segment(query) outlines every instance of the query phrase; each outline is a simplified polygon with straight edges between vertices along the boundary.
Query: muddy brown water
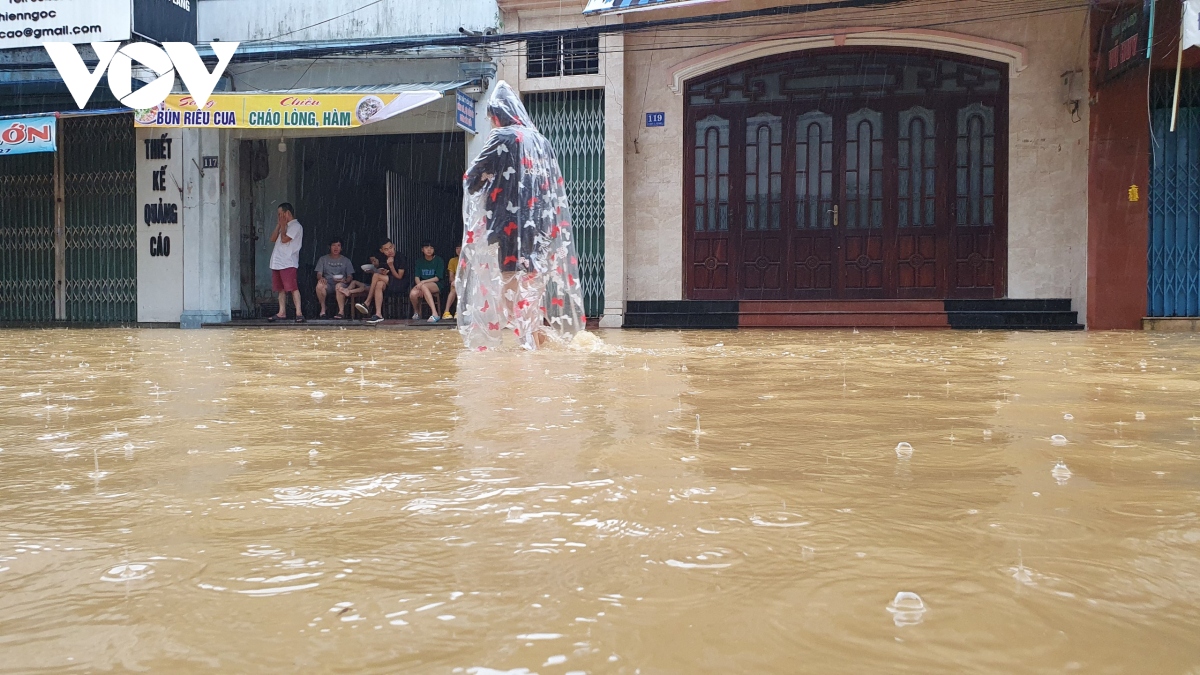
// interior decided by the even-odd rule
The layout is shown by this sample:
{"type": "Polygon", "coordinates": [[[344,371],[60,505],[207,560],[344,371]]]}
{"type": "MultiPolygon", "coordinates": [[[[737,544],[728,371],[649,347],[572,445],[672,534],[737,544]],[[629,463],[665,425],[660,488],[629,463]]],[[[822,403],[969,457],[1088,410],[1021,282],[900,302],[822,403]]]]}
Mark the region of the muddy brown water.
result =
{"type": "Polygon", "coordinates": [[[608,332],[597,351],[465,354],[454,332],[54,330],[0,333],[0,673],[50,672],[639,673],[1062,673],[1200,673],[1200,341],[1190,335],[919,332],[608,332]]]}

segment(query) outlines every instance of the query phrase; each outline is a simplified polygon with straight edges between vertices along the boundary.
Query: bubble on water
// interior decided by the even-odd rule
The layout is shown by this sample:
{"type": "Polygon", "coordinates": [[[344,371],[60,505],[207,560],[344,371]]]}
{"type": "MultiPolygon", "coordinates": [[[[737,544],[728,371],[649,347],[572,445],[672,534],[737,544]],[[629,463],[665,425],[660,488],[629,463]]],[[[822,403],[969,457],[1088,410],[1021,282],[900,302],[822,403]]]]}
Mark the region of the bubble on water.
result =
{"type": "Polygon", "coordinates": [[[913,448],[911,444],[907,442],[901,442],[896,446],[895,451],[898,459],[906,460],[911,458],[913,454],[913,448]]]}
{"type": "Polygon", "coordinates": [[[1146,417],[1145,413],[1140,411],[1139,411],[1135,413],[1135,420],[1138,421],[1145,421],[1146,417]]]}
{"type": "Polygon", "coordinates": [[[558,665],[567,662],[567,656],[563,655],[556,655],[548,658],[543,665],[543,667],[558,665]]]}
{"type": "Polygon", "coordinates": [[[348,374],[350,374],[354,372],[354,368],[352,367],[347,367],[344,372],[348,374]]]}
{"type": "Polygon", "coordinates": [[[1056,434],[1050,438],[1052,444],[1056,446],[1063,446],[1067,444],[1068,440],[1065,436],[1056,434]]]}
{"type": "Polygon", "coordinates": [[[101,581],[112,582],[125,582],[145,579],[153,574],[153,566],[149,563],[126,563],[114,567],[106,571],[101,577],[101,581]]]}
{"type": "Polygon", "coordinates": [[[920,624],[927,609],[923,601],[915,592],[899,592],[887,607],[887,611],[892,612],[894,624],[898,627],[920,624]]]}
{"type": "Polygon", "coordinates": [[[318,455],[320,453],[315,449],[310,449],[309,453],[308,453],[310,457],[314,457],[318,455]]]}
{"type": "Polygon", "coordinates": [[[983,435],[984,439],[991,439],[993,434],[992,430],[988,429],[984,429],[986,430],[983,430],[983,435]]]}
{"type": "Polygon", "coordinates": [[[1052,477],[1054,478],[1058,485],[1065,485],[1073,474],[1065,464],[1060,461],[1053,468],[1051,472],[1052,477]]]}
{"type": "Polygon", "coordinates": [[[1067,421],[1070,421],[1074,419],[1073,415],[1069,413],[1067,413],[1063,415],[1063,419],[1067,421]]]}
{"type": "Polygon", "coordinates": [[[327,395],[321,391],[315,391],[311,393],[311,397],[318,400],[323,398],[327,395]]]}

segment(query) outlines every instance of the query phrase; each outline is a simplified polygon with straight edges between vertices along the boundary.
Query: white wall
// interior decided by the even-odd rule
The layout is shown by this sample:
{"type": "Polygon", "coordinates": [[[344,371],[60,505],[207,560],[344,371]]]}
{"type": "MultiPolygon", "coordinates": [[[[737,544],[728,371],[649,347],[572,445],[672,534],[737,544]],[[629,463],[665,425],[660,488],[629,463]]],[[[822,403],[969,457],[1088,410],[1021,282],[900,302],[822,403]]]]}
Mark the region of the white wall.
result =
{"type": "Polygon", "coordinates": [[[499,26],[499,12],[494,0],[390,0],[350,13],[354,7],[368,4],[360,0],[352,2],[331,2],[327,0],[200,0],[198,7],[198,40],[250,41],[277,37],[287,42],[366,39],[408,36],[458,34],[460,27],[478,30],[499,26]]]}

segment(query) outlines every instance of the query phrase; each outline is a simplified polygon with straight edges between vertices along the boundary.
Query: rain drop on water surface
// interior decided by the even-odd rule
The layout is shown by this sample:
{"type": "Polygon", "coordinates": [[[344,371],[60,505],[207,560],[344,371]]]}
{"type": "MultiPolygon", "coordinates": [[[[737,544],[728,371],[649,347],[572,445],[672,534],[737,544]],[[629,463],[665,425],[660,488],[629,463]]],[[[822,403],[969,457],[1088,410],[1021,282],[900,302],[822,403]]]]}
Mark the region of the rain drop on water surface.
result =
{"type": "Polygon", "coordinates": [[[1065,485],[1073,474],[1065,464],[1060,461],[1053,468],[1051,472],[1052,476],[1059,485],[1065,485]]]}
{"type": "Polygon", "coordinates": [[[910,459],[913,454],[913,447],[907,442],[901,442],[896,446],[895,451],[898,459],[910,459]]]}
{"type": "Polygon", "coordinates": [[[887,607],[887,611],[892,612],[894,624],[898,627],[920,624],[926,611],[926,606],[918,594],[911,592],[899,592],[887,607]]]}

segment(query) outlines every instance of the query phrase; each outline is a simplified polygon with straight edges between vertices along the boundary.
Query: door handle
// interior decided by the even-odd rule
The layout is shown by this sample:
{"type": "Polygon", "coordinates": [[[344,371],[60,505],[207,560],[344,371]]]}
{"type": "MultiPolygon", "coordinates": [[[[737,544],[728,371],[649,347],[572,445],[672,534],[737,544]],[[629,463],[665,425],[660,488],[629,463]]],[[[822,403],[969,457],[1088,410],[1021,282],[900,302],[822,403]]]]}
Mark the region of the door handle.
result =
{"type": "Polygon", "coordinates": [[[827,213],[832,213],[833,217],[832,220],[832,224],[835,228],[839,226],[839,205],[834,205],[832,209],[827,213]]]}

